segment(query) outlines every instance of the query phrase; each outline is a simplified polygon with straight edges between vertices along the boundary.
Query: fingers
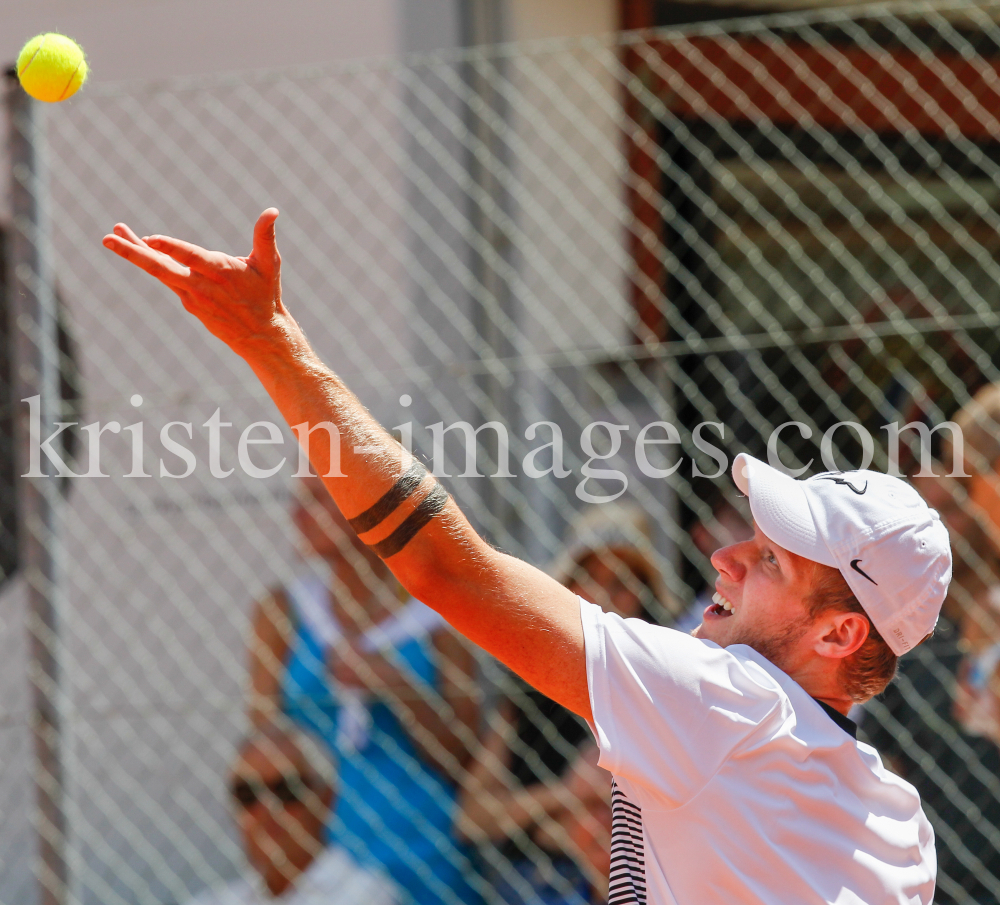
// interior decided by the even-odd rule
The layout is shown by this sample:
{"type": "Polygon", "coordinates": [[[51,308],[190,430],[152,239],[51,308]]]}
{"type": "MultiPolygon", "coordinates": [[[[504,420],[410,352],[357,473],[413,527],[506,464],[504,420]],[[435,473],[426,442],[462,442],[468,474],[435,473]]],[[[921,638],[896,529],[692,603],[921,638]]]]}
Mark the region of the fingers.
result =
{"type": "Polygon", "coordinates": [[[180,296],[187,309],[193,311],[193,297],[206,295],[215,284],[204,277],[136,238],[136,242],[116,234],[111,234],[104,237],[103,243],[105,247],[134,264],[157,279],[180,296]]]}
{"type": "Polygon", "coordinates": [[[255,225],[253,237],[253,248],[249,261],[254,268],[268,276],[273,276],[277,271],[280,264],[280,258],[276,244],[275,222],[279,214],[277,208],[271,207],[262,212],[255,225]]]}
{"type": "Polygon", "coordinates": [[[113,232],[115,235],[137,245],[146,245],[127,224],[119,223],[114,226],[113,232]]]}
{"type": "Polygon", "coordinates": [[[211,277],[231,269],[232,259],[224,253],[207,250],[197,245],[167,236],[155,235],[147,237],[144,241],[151,248],[168,256],[175,261],[203,275],[211,277]]]}
{"type": "MultiPolygon", "coordinates": [[[[274,239],[274,222],[279,212],[272,208],[263,212],[254,229],[254,249],[250,259],[236,258],[167,236],[159,235],[140,238],[124,223],[116,224],[112,233],[104,237],[104,246],[162,282],[196,309],[205,299],[215,298],[218,302],[220,292],[231,302],[234,291],[233,279],[251,267],[269,282],[276,279],[280,261],[274,239]]],[[[273,303],[273,287],[266,287],[268,301],[273,303]]]]}
{"type": "Polygon", "coordinates": [[[116,226],[116,233],[105,236],[103,240],[104,246],[166,284],[171,288],[176,288],[190,277],[190,270],[150,247],[136,237],[134,241],[130,238],[119,235],[116,226]]]}

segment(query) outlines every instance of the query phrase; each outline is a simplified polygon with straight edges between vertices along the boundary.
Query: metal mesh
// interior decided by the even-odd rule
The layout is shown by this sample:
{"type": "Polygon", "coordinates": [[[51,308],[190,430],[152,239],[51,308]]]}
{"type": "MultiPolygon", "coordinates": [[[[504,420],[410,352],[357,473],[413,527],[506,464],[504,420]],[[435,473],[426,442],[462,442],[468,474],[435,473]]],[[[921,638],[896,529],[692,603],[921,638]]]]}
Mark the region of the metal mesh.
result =
{"type": "MultiPolygon", "coordinates": [[[[0,902],[179,903],[244,869],[226,783],[238,743],[268,708],[287,711],[329,741],[344,729],[323,701],[292,705],[285,680],[302,619],[289,590],[323,579],[359,632],[377,618],[300,550],[293,440],[238,453],[239,438],[254,422],[279,420],[250,371],[179,309],[176,300],[99,247],[114,221],[242,253],[259,210],[277,205],[286,301],[318,350],[377,416],[433,465],[477,527],[495,544],[542,566],[559,559],[585,516],[617,493],[648,514],[648,557],[663,580],[649,614],[667,624],[685,614],[714,575],[706,554],[740,504],[708,446],[765,457],[775,428],[783,465],[817,471],[859,464],[870,431],[874,467],[917,471],[920,445],[906,439],[894,461],[883,425],[945,423],[999,376],[1000,38],[995,5],[953,3],[792,15],[727,25],[478,49],[411,59],[164,83],[89,88],[70,102],[40,110],[13,98],[15,221],[8,232],[14,412],[26,419],[25,398],[40,393],[43,424],[76,421],[57,444],[78,474],[97,469],[86,424],[144,425],[140,461],[129,430],[99,435],[103,476],[23,480],[18,546],[6,535],[7,578],[0,620],[0,902]],[[247,672],[251,661],[278,684],[255,698],[247,672]],[[160,432],[173,421],[169,436],[193,452],[193,473],[160,432]],[[271,648],[253,640],[264,618],[280,639],[271,648]],[[532,455],[560,432],[565,475],[553,450],[532,455]],[[468,442],[457,422],[484,428],[468,442]]],[[[955,537],[962,573],[938,636],[906,660],[898,683],[863,714],[863,730],[921,791],[938,834],[940,902],[983,902],[1000,896],[1000,797],[996,737],[954,715],[967,654],[1000,642],[985,600],[1000,577],[988,529],[955,537]]],[[[534,755],[500,717],[513,708],[574,758],[537,703],[480,655],[477,666],[436,627],[420,638],[455,657],[386,655],[408,683],[381,695],[405,734],[367,729],[441,811],[451,813],[472,754],[483,766],[484,797],[516,786],[509,753],[490,760],[476,746],[492,727],[525,763],[534,755]],[[452,733],[412,723],[418,698],[452,733]]],[[[544,843],[522,824],[466,844],[431,821],[423,833],[459,880],[445,882],[400,835],[400,821],[420,826],[420,808],[382,775],[366,776],[391,804],[354,801],[355,810],[414,876],[411,887],[442,901],[512,900],[531,885],[511,864],[527,859],[571,900],[580,893],[559,872],[557,850],[592,866],[574,842],[544,843]]],[[[393,590],[334,527],[343,558],[384,606],[393,590]]],[[[979,511],[961,483],[936,485],[965,514],[979,511]]],[[[532,773],[556,787],[560,772],[537,763],[532,773]]],[[[993,461],[972,451],[973,466],[988,476],[993,461]]],[[[334,821],[338,839],[364,845],[334,821]]]]}

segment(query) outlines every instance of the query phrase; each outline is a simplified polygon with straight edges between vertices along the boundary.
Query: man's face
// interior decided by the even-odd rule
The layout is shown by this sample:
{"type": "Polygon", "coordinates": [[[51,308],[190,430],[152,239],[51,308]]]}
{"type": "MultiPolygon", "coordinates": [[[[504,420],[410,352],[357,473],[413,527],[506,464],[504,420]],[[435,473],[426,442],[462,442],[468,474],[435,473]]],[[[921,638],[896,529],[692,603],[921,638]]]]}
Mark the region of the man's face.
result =
{"type": "Polygon", "coordinates": [[[774,544],[755,527],[753,538],[715,551],[711,560],[719,575],[716,584],[716,602],[705,610],[702,624],[694,633],[696,637],[712,641],[725,648],[736,643],[752,647],[786,672],[792,672],[802,659],[811,656],[812,643],[807,634],[813,622],[809,615],[807,601],[815,580],[816,569],[813,563],[774,544]],[[731,605],[732,612],[724,608],[727,603],[731,605]]]}
{"type": "Polygon", "coordinates": [[[230,779],[233,803],[247,858],[274,895],[280,895],[314,859],[323,846],[324,828],[332,798],[332,791],[312,778],[300,753],[294,747],[269,745],[267,751],[253,747],[243,753],[230,779]]]}

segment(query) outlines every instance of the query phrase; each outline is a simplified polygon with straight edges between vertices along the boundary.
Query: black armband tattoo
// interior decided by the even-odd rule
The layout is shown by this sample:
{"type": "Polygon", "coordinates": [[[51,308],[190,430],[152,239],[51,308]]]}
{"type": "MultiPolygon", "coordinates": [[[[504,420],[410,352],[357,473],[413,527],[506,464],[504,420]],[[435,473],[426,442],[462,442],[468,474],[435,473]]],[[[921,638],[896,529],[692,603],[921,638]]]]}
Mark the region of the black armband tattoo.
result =
{"type": "Polygon", "coordinates": [[[368,509],[348,521],[351,527],[359,535],[372,530],[389,516],[410,496],[417,490],[426,474],[426,470],[420,462],[414,461],[410,467],[385,494],[368,509]]]}
{"type": "Polygon", "coordinates": [[[442,485],[437,482],[431,491],[390,535],[383,540],[368,546],[380,557],[385,559],[401,551],[432,518],[442,511],[449,499],[449,495],[442,485]]]}

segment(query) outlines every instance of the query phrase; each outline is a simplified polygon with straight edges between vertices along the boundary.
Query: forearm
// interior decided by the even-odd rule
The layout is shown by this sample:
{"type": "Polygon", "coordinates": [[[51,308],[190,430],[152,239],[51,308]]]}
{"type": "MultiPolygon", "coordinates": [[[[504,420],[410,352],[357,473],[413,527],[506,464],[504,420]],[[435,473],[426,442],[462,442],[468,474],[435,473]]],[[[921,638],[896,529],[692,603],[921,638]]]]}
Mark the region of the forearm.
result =
{"type": "MultiPolygon", "coordinates": [[[[337,375],[317,357],[292,317],[286,313],[272,336],[247,341],[238,348],[308,452],[310,461],[339,508],[349,520],[366,512],[390,490],[415,460],[377,422],[337,375]],[[333,426],[333,433],[319,425],[327,423],[333,426]]],[[[410,593],[418,597],[416,584],[429,575],[427,565],[433,562],[459,571],[477,549],[485,546],[453,503],[434,516],[436,531],[420,531],[420,537],[389,554],[378,548],[428,496],[437,483],[431,475],[423,475],[409,494],[372,526],[354,526],[363,541],[376,549],[410,593]]]]}
{"type": "Polygon", "coordinates": [[[360,539],[374,549],[413,596],[437,610],[462,634],[491,653],[540,690],[583,717],[590,717],[580,608],[575,596],[543,573],[497,552],[484,543],[432,478],[414,468],[412,481],[395,494],[386,495],[413,463],[333,373],[320,362],[281,300],[280,262],[275,236],[276,209],[269,208],[256,220],[252,252],[243,258],[213,251],[167,236],[138,237],[127,225],[118,223],[103,245],[167,285],[210,332],[247,361],[291,427],[302,425],[317,428],[309,437],[310,460],[344,515],[365,525],[356,529],[360,539]],[[321,425],[326,421],[336,428],[335,446],[321,425]],[[377,506],[373,520],[372,504],[388,500],[388,510],[377,506]],[[338,459],[340,471],[329,474],[338,459]]]}
{"type": "Polygon", "coordinates": [[[338,505],[348,518],[365,510],[387,490],[409,463],[404,450],[375,420],[335,373],[319,359],[291,315],[284,312],[272,335],[242,342],[237,350],[250,366],[290,426],[307,425],[311,428],[326,421],[335,426],[339,439],[337,449],[332,444],[337,441],[324,429],[315,430],[307,439],[310,461],[338,505]],[[331,467],[331,462],[339,466],[340,478],[331,467]]]}

